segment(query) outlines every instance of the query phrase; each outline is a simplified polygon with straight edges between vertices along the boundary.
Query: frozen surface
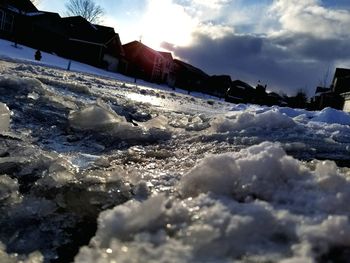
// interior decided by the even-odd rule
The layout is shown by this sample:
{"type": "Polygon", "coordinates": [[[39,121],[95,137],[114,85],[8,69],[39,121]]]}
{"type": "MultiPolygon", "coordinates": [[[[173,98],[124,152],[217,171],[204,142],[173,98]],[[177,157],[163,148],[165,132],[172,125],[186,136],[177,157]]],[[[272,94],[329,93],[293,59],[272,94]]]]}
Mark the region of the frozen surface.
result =
{"type": "Polygon", "coordinates": [[[350,154],[350,119],[347,113],[331,109],[315,112],[298,109],[237,104],[231,104],[199,94],[189,96],[180,91],[156,86],[136,85],[114,75],[105,76],[98,70],[86,73],[64,70],[29,61],[9,59],[0,60],[0,108],[7,118],[1,120],[0,147],[0,262],[242,262],[347,262],[350,251],[349,203],[350,199],[350,154]]]}

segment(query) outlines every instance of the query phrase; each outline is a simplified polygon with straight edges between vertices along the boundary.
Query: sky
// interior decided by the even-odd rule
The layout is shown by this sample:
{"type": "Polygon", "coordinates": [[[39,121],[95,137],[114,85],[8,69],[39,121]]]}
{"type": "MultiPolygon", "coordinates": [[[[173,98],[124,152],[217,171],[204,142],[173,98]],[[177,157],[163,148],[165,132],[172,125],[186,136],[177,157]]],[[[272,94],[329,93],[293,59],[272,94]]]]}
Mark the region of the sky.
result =
{"type": "MultiPolygon", "coordinates": [[[[119,34],[123,44],[135,40],[140,40],[154,49],[171,51],[175,57],[183,60],[201,69],[210,75],[230,75],[233,80],[240,79],[249,83],[254,86],[259,82],[267,85],[268,90],[291,95],[302,89],[310,96],[314,93],[316,86],[330,83],[336,67],[345,67],[350,68],[350,0],[344,0],[117,0],[95,0],[106,12],[103,24],[114,27],[119,34]]],[[[38,9],[59,13],[65,17],[65,1],[59,0],[41,0],[38,9]]]]}

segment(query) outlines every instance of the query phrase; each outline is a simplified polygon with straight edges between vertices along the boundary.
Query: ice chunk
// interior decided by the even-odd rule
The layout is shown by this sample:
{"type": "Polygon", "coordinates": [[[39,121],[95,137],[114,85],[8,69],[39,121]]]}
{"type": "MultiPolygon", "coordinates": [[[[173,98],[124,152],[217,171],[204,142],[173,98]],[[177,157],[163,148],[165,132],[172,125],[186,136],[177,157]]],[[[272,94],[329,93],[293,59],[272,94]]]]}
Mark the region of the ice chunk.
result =
{"type": "Polygon", "coordinates": [[[118,115],[106,104],[101,101],[97,101],[95,104],[87,106],[81,110],[71,112],[68,117],[70,126],[76,129],[81,130],[102,130],[107,129],[112,125],[118,123],[125,123],[126,119],[118,115]]]}
{"type": "Polygon", "coordinates": [[[9,130],[10,124],[10,120],[11,112],[7,106],[7,105],[1,102],[0,103],[0,132],[5,132],[9,130]]]}
{"type": "Polygon", "coordinates": [[[43,84],[43,83],[36,79],[32,78],[22,78],[15,76],[10,76],[6,75],[4,76],[0,76],[0,94],[18,93],[22,93],[27,95],[30,92],[35,92],[40,95],[45,94],[46,90],[43,84]]]}
{"type": "Polygon", "coordinates": [[[13,179],[6,175],[0,175],[0,203],[4,201],[9,201],[7,200],[11,199],[11,201],[16,201],[14,200],[18,199],[18,187],[19,189],[18,183],[16,179],[13,179]]]}

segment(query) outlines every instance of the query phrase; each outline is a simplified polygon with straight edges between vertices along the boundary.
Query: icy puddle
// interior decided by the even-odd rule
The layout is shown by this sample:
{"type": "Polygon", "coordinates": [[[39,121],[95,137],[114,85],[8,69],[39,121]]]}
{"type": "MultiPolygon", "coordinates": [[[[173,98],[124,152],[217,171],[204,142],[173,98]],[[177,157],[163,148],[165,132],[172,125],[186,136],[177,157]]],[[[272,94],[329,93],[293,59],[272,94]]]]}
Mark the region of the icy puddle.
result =
{"type": "Polygon", "coordinates": [[[0,253],[0,262],[237,262],[348,262],[350,250],[350,224],[349,220],[350,184],[349,156],[350,150],[350,118],[348,114],[330,108],[317,112],[286,108],[228,104],[218,100],[188,96],[172,91],[126,85],[121,81],[37,66],[2,62],[0,81],[0,104],[4,114],[0,120],[0,253]]]}

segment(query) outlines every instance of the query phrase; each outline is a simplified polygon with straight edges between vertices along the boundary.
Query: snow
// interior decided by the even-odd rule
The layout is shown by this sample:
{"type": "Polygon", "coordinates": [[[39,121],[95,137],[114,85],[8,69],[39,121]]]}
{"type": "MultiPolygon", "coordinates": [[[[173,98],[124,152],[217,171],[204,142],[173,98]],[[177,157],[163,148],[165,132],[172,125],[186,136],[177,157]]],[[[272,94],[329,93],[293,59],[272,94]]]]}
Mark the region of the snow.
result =
{"type": "Polygon", "coordinates": [[[11,113],[6,104],[0,102],[0,132],[5,132],[9,130],[10,122],[10,117],[11,113]]]}
{"type": "Polygon", "coordinates": [[[241,130],[250,128],[265,129],[272,129],[276,128],[281,129],[285,129],[292,128],[296,125],[294,121],[289,117],[276,110],[270,110],[265,112],[258,114],[247,111],[242,111],[236,114],[230,116],[226,116],[213,122],[211,126],[215,127],[218,132],[224,132],[234,130],[241,130]]]}
{"type": "Polygon", "coordinates": [[[332,108],[326,108],[324,109],[315,115],[316,116],[312,118],[313,121],[322,122],[330,124],[337,124],[346,125],[350,125],[350,116],[348,113],[338,110],[336,110],[332,108]]]}
{"type": "Polygon", "coordinates": [[[329,108],[318,112],[297,109],[226,103],[200,94],[189,96],[180,90],[173,91],[157,85],[136,85],[115,74],[81,64],[81,70],[67,71],[63,70],[67,60],[53,63],[57,56],[50,59],[43,54],[44,61],[39,63],[32,60],[32,50],[23,47],[17,50],[8,42],[0,41],[0,45],[14,53],[0,61],[0,107],[1,111],[0,170],[0,262],[218,262],[344,262],[348,261],[350,228],[350,182],[349,173],[350,131],[349,114],[329,108]]]}
{"type": "Polygon", "coordinates": [[[280,261],[287,262],[313,262],[334,246],[350,246],[350,229],[347,204],[350,200],[349,181],[346,174],[338,173],[334,164],[319,162],[316,169],[310,169],[301,162],[287,155],[277,143],[263,143],[234,153],[228,153],[206,157],[181,179],[178,186],[181,194],[179,198],[169,197],[162,194],[155,195],[143,202],[132,200],[100,214],[98,221],[98,230],[89,247],[82,248],[76,258],[76,262],[109,262],[116,258],[121,262],[137,262],[142,259],[148,262],[158,261],[163,262],[201,262],[206,261],[225,262],[231,259],[242,259],[242,262],[280,261]],[[345,196],[337,199],[334,194],[342,192],[345,196]],[[328,182],[324,184],[325,176],[328,182]]]}

